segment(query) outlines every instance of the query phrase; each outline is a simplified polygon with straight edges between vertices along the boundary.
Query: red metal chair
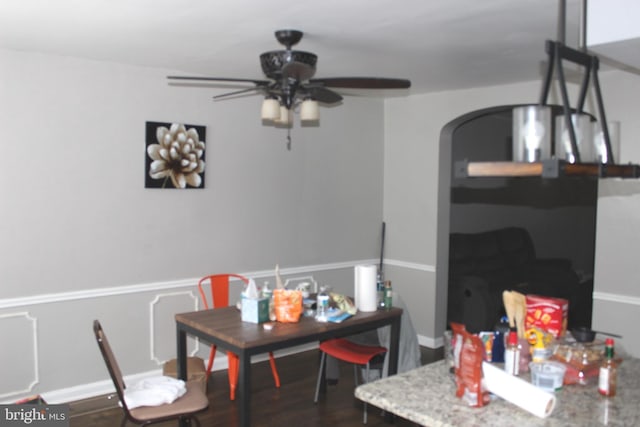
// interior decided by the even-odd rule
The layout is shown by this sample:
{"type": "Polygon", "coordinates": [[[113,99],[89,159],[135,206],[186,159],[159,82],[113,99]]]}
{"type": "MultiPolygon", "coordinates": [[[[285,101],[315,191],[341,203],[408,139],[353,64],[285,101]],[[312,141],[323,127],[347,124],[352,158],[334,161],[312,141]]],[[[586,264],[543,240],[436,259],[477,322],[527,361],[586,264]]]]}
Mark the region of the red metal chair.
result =
{"type": "MultiPolygon", "coordinates": [[[[238,279],[248,285],[249,279],[243,276],[236,274],[216,274],[203,277],[198,283],[199,292],[204,305],[204,309],[225,307],[229,306],[229,279],[234,278],[238,279]],[[205,286],[208,281],[209,283],[211,303],[205,291],[205,286]]],[[[228,374],[230,390],[230,400],[235,400],[235,395],[238,379],[238,375],[239,359],[237,355],[231,352],[227,352],[228,362],[228,374]]],[[[274,357],[272,351],[269,354],[270,363],[276,387],[280,388],[280,379],[276,367],[274,357]]],[[[206,381],[208,382],[211,372],[216,351],[216,346],[212,344],[206,371],[206,381]]]]}
{"type": "MultiPolygon", "coordinates": [[[[385,354],[388,350],[384,347],[364,345],[358,344],[342,338],[328,340],[321,343],[319,347],[322,353],[314,400],[317,403],[321,383],[322,379],[324,366],[327,354],[339,360],[354,364],[354,371],[355,385],[358,386],[358,377],[357,370],[358,366],[365,366],[366,368],[363,383],[365,383],[369,377],[370,362],[377,355],[385,354]]],[[[367,424],[367,405],[364,401],[364,408],[363,423],[367,424]]]]}

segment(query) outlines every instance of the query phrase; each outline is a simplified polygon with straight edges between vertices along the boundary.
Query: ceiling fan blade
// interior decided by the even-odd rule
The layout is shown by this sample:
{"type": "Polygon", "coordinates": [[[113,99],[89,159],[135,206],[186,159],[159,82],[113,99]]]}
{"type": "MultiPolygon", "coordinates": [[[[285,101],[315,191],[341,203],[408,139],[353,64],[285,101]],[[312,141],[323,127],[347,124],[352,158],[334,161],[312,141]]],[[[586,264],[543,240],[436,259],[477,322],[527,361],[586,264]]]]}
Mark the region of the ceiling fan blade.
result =
{"type": "Polygon", "coordinates": [[[369,89],[405,89],[411,87],[411,82],[406,79],[383,78],[371,77],[338,77],[334,78],[312,79],[308,82],[312,84],[319,83],[327,87],[342,88],[369,89]]]}
{"type": "Polygon", "coordinates": [[[218,99],[230,97],[250,92],[255,91],[259,91],[263,88],[256,86],[258,87],[253,87],[245,89],[235,91],[213,96],[213,99],[218,99]]]}
{"type": "Polygon", "coordinates": [[[173,80],[203,81],[209,81],[232,82],[241,82],[252,83],[258,86],[265,86],[269,85],[270,81],[266,80],[245,79],[241,78],[230,78],[208,77],[182,76],[167,76],[168,79],[173,80]]]}
{"type": "Polygon", "coordinates": [[[309,96],[318,101],[323,103],[330,104],[337,103],[342,101],[343,97],[339,94],[333,91],[323,87],[305,87],[304,89],[309,96]]]}

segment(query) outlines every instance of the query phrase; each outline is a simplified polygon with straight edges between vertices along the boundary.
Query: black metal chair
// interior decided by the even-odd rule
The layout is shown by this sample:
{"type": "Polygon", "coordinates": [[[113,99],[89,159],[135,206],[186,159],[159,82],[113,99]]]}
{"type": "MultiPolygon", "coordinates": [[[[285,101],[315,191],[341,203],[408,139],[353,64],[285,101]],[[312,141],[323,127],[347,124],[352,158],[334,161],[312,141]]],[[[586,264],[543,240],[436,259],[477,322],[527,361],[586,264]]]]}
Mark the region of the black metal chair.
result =
{"type": "Polygon", "coordinates": [[[196,425],[201,426],[195,415],[207,409],[209,405],[208,398],[197,381],[186,382],[187,392],[172,403],[158,406],[145,406],[129,409],[124,398],[125,385],[121,371],[105,334],[98,320],[94,320],[93,326],[95,337],[114,385],[120,402],[124,412],[124,416],[120,427],[126,426],[127,421],[143,426],[149,425],[170,420],[179,420],[187,422],[194,420],[196,425]]]}

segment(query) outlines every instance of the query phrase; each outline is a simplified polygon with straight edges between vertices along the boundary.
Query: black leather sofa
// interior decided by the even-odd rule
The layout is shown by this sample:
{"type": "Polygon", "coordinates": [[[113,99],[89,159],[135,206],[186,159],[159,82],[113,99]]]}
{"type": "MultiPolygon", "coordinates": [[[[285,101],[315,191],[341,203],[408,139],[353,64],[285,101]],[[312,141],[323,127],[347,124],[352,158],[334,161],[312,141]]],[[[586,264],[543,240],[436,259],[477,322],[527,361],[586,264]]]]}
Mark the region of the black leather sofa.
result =
{"type": "Polygon", "coordinates": [[[569,327],[584,326],[591,326],[593,281],[580,283],[578,276],[572,268],[571,261],[567,259],[537,259],[531,236],[526,229],[518,227],[509,227],[490,231],[475,233],[450,233],[448,301],[448,309],[447,320],[465,324],[468,330],[475,332],[493,330],[496,324],[504,314],[502,296],[503,290],[513,290],[526,294],[533,294],[563,298],[569,301],[569,327]]]}

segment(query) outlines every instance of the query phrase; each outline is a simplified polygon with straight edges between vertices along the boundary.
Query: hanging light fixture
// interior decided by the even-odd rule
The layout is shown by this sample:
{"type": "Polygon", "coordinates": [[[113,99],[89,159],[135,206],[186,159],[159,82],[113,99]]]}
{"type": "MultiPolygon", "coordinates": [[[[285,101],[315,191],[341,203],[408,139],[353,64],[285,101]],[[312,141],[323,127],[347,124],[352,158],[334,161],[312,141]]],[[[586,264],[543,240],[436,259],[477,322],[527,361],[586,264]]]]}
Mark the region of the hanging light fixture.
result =
{"type": "Polygon", "coordinates": [[[317,101],[311,98],[307,98],[301,103],[300,112],[300,117],[301,121],[305,122],[314,122],[319,120],[319,105],[317,101]]]}
{"type": "Polygon", "coordinates": [[[280,118],[280,104],[278,100],[274,97],[268,97],[263,100],[261,111],[261,116],[262,120],[270,121],[275,120],[280,118]]]}
{"type": "Polygon", "coordinates": [[[277,118],[273,120],[273,121],[275,125],[284,126],[288,126],[292,124],[292,114],[290,109],[283,105],[279,105],[279,113],[277,118]]]}
{"type": "MultiPolygon", "coordinates": [[[[598,78],[599,58],[588,53],[585,46],[580,50],[570,48],[564,44],[564,38],[566,15],[566,0],[559,0],[558,41],[547,40],[544,48],[548,56],[547,68],[543,81],[539,102],[535,107],[540,109],[549,108],[548,99],[553,77],[557,78],[562,103],[561,108],[562,114],[558,115],[556,123],[551,124],[548,120],[540,121],[540,125],[530,117],[518,115],[526,110],[518,106],[514,110],[514,152],[513,161],[475,162],[459,161],[455,167],[457,177],[491,177],[540,176],[554,179],[560,175],[635,178],[640,178],[640,165],[632,164],[616,164],[618,147],[613,147],[598,78]],[[570,104],[564,68],[565,61],[581,68],[583,72],[577,101],[575,107],[570,104]],[[597,114],[597,139],[591,136],[594,121],[584,109],[588,88],[593,87],[597,114]],[[549,153],[546,143],[542,145],[542,138],[550,133],[555,128],[553,153],[549,153]]],[[[583,34],[587,30],[583,23],[583,34]]]]}
{"type": "Polygon", "coordinates": [[[281,101],[275,96],[270,95],[263,100],[261,111],[261,119],[266,122],[278,126],[290,126],[293,122],[293,112],[296,106],[299,105],[300,120],[303,122],[317,122],[320,117],[318,101],[309,97],[298,103],[290,102],[291,105],[287,106],[284,102],[281,101]]]}

